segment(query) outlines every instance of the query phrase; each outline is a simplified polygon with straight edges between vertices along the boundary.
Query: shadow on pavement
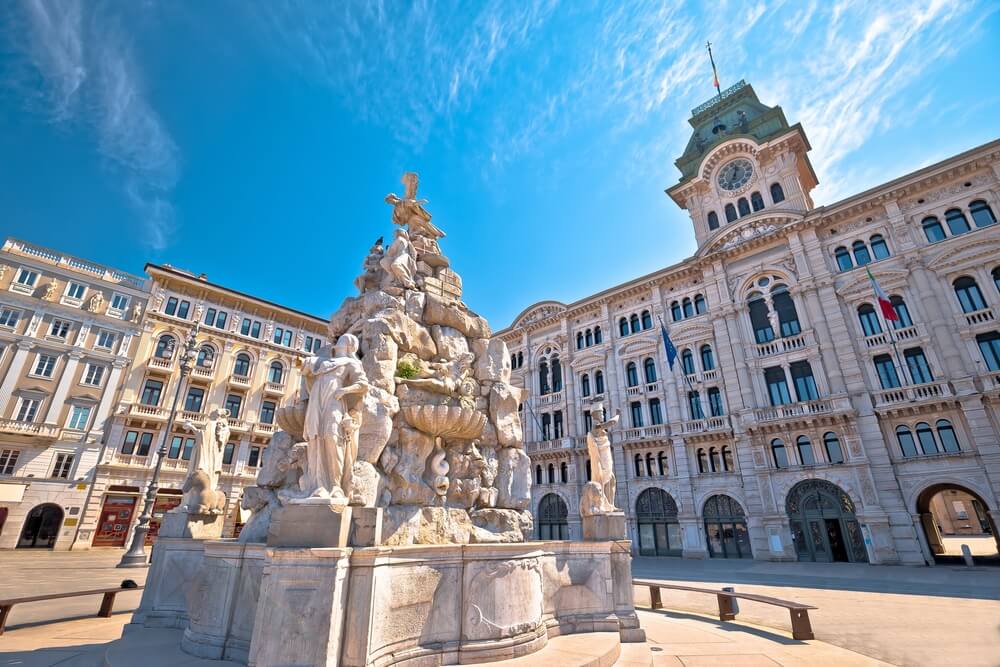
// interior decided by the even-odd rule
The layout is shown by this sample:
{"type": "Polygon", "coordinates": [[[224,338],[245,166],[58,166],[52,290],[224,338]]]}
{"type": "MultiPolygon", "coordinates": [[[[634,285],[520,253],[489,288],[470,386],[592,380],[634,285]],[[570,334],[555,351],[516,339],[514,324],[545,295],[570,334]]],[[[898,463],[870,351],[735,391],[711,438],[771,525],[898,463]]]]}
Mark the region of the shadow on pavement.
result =
{"type": "Polygon", "coordinates": [[[712,625],[718,629],[728,632],[739,632],[748,634],[777,643],[785,645],[801,645],[807,643],[800,640],[793,639],[788,636],[769,631],[763,628],[742,624],[737,622],[721,621],[706,615],[666,609],[653,610],[642,606],[641,611],[665,617],[671,619],[686,619],[712,625]]]}

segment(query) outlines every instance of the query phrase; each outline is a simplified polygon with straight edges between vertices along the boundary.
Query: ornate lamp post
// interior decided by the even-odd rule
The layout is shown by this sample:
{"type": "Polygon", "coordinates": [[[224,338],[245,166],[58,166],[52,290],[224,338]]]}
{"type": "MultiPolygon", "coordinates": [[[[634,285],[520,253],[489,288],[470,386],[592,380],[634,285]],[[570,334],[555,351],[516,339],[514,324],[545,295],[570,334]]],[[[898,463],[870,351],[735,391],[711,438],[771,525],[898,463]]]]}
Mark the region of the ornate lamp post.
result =
{"type": "Polygon", "coordinates": [[[167,441],[171,434],[182,389],[185,383],[185,379],[190,373],[197,359],[198,354],[196,336],[200,326],[200,322],[189,333],[185,341],[180,359],[180,378],[177,384],[168,420],[166,424],[162,441],[156,453],[157,458],[153,474],[145,493],[143,510],[134,529],[131,543],[129,548],[116,567],[122,568],[131,567],[148,567],[148,560],[145,550],[145,540],[149,531],[163,460],[167,451],[167,441]]]}

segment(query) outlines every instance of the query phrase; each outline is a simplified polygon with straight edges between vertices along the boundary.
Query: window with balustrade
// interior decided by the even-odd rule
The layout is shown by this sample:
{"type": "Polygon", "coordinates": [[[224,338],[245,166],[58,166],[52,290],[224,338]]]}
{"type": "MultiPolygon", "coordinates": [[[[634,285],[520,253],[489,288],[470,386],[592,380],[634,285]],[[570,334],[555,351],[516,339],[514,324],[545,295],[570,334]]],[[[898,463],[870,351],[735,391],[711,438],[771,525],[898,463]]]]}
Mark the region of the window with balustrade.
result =
{"type": "Polygon", "coordinates": [[[968,276],[962,276],[953,281],[953,288],[963,313],[969,313],[985,309],[987,305],[975,279],[968,276]]]}
{"type": "Polygon", "coordinates": [[[155,379],[147,379],[144,385],[140,398],[140,403],[149,406],[159,406],[163,388],[163,382],[155,379]]]}
{"type": "Polygon", "coordinates": [[[724,410],[720,390],[716,387],[710,387],[707,391],[708,400],[710,409],[710,413],[712,417],[718,417],[724,415],[724,410]]]}
{"type": "Polygon", "coordinates": [[[881,354],[873,357],[873,361],[877,376],[879,380],[881,388],[885,390],[890,389],[899,388],[901,385],[900,381],[893,358],[887,354],[881,354]]]}
{"type": "Polygon", "coordinates": [[[261,405],[260,414],[260,422],[264,424],[273,424],[277,407],[275,402],[270,401],[263,401],[261,405]]]}
{"type": "Polygon", "coordinates": [[[647,358],[643,363],[645,380],[647,384],[655,383],[657,380],[657,376],[655,363],[652,358],[647,358]]]}
{"type": "Polygon", "coordinates": [[[1000,372],[1000,332],[994,331],[983,334],[977,335],[976,340],[981,355],[988,371],[993,372],[1000,372]]]}
{"type": "Polygon", "coordinates": [[[184,406],[184,410],[190,412],[201,412],[205,394],[204,388],[193,387],[189,389],[185,398],[184,406]]]}
{"type": "Polygon", "coordinates": [[[268,382],[273,384],[282,385],[284,382],[284,367],[279,361],[273,361],[270,365],[268,371],[268,382]]]}
{"type": "Polygon", "coordinates": [[[243,403],[243,396],[239,394],[228,394],[224,404],[225,409],[229,412],[229,416],[234,419],[239,419],[243,403]]]}
{"type": "Polygon", "coordinates": [[[630,411],[633,428],[639,428],[643,427],[643,423],[642,406],[640,402],[636,401],[630,403],[630,411]]]}
{"type": "Polygon", "coordinates": [[[635,387],[639,385],[639,378],[636,363],[631,361],[626,364],[626,382],[628,387],[635,387]]]}
{"type": "Polygon", "coordinates": [[[770,403],[773,406],[779,406],[789,404],[792,402],[787,382],[787,378],[783,367],[778,366],[764,369],[764,377],[770,403]]]}
{"type": "Polygon", "coordinates": [[[819,398],[818,391],[811,367],[809,361],[797,361],[790,364],[789,369],[795,389],[797,400],[801,402],[817,400],[819,398]]]}
{"type": "Polygon", "coordinates": [[[693,354],[690,349],[684,349],[681,354],[681,360],[683,372],[687,375],[690,375],[696,373],[693,354]]]}
{"type": "Polygon", "coordinates": [[[896,295],[890,296],[890,302],[899,319],[891,321],[894,329],[903,329],[913,326],[913,322],[908,308],[902,296],[896,295]]]}
{"type": "Polygon", "coordinates": [[[249,378],[252,361],[250,355],[244,352],[240,352],[235,359],[233,369],[233,375],[238,378],[245,379],[249,378]]]}
{"type": "Polygon", "coordinates": [[[881,323],[873,305],[866,303],[858,307],[858,316],[864,336],[868,337],[882,333],[881,323]]]}
{"type": "Polygon", "coordinates": [[[710,345],[706,344],[701,346],[700,351],[701,363],[703,371],[709,371],[714,369],[715,365],[713,351],[710,345]]]}
{"type": "Polygon", "coordinates": [[[196,360],[196,366],[204,370],[209,370],[213,368],[216,354],[215,349],[210,345],[206,344],[199,348],[196,360]]]}
{"type": "Polygon", "coordinates": [[[905,349],[903,354],[907,369],[914,384],[920,384],[933,382],[934,378],[927,360],[921,347],[917,347],[905,349]]]}
{"type": "Polygon", "coordinates": [[[702,406],[700,394],[698,391],[688,391],[688,398],[690,417],[693,420],[697,420],[704,419],[704,412],[702,406]]]}
{"type": "Polygon", "coordinates": [[[652,425],[659,425],[663,424],[663,418],[660,398],[653,398],[649,400],[650,420],[652,425]]]}
{"type": "Polygon", "coordinates": [[[174,337],[168,334],[164,334],[159,337],[155,348],[154,357],[162,359],[171,359],[173,355],[176,343],[176,341],[174,337]]]}

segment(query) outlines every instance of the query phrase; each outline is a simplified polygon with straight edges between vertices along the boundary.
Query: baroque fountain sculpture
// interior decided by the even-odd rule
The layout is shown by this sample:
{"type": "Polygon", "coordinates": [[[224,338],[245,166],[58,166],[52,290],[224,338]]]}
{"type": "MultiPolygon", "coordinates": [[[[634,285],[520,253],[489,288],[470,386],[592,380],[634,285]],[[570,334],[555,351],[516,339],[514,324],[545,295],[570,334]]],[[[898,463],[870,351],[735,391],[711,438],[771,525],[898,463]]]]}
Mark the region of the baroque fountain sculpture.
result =
{"type": "Polygon", "coordinates": [[[462,282],[438,244],[443,235],[417,197],[418,175],[407,173],[404,196],[388,195],[395,230],[387,248],[380,237],[372,246],[355,283],[360,294],[346,298],[327,326],[332,346],[301,362],[301,399],[278,410],[278,429],[266,450],[256,485],[245,490],[242,507],[253,512],[237,540],[199,540],[161,537],[135,625],[183,628],[182,648],[189,653],[265,667],[284,665],[429,665],[485,662],[521,656],[543,648],[551,635],[612,630],[624,641],[642,641],[632,601],[630,551],[622,524],[593,522],[615,512],[608,431],[618,417],[603,424],[591,446],[610,462],[585,494],[585,535],[590,542],[527,542],[532,532],[530,460],[524,450],[519,410],[521,390],[511,384],[511,367],[505,342],[492,337],[488,323],[462,302],[462,282]],[[186,577],[182,602],[166,582],[186,577]]]}

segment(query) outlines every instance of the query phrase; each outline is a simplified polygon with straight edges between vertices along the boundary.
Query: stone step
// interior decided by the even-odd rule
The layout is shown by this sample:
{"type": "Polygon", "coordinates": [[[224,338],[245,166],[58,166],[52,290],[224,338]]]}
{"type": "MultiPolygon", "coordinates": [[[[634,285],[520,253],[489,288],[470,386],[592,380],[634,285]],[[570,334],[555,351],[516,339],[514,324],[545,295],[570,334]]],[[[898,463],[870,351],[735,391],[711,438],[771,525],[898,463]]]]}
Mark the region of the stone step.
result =
{"type": "Polygon", "coordinates": [[[619,658],[622,648],[618,632],[597,632],[593,633],[571,634],[550,638],[544,648],[531,654],[519,658],[478,664],[477,667],[612,667],[619,658]]]}
{"type": "Polygon", "coordinates": [[[101,667],[239,667],[239,663],[204,659],[185,653],[180,647],[183,631],[177,629],[155,628],[136,628],[128,630],[122,638],[108,644],[105,650],[101,667]]]}

